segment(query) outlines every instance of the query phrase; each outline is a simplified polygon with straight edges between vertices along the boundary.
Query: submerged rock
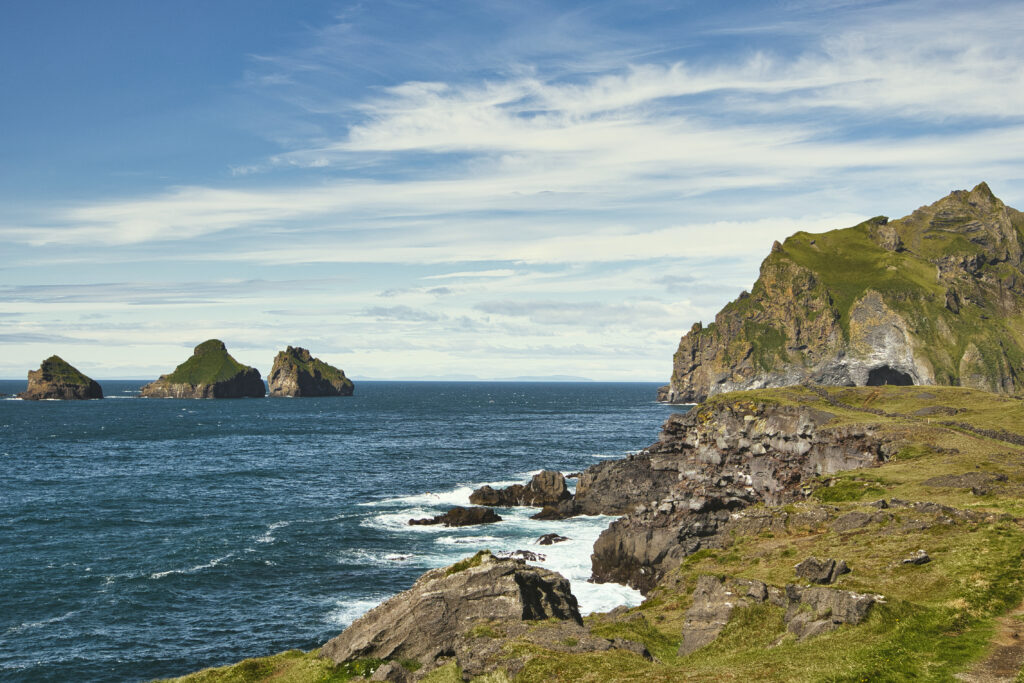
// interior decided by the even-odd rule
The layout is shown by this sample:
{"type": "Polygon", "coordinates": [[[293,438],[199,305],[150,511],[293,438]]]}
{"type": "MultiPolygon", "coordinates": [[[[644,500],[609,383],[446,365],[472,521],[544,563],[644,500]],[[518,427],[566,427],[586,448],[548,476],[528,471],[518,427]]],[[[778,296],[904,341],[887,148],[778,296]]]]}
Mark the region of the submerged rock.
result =
{"type": "Polygon", "coordinates": [[[273,397],[349,396],[353,395],[354,383],[346,377],[344,371],[311,356],[310,352],[304,348],[288,346],[286,350],[278,353],[274,360],[273,366],[268,378],[269,394],[273,397]]]}
{"type": "Polygon", "coordinates": [[[28,385],[26,391],[17,395],[26,400],[42,400],[51,399],[70,400],[103,399],[103,394],[100,385],[54,354],[42,362],[38,370],[28,372],[28,385]]]}
{"type": "Polygon", "coordinates": [[[223,341],[211,339],[195,347],[193,356],[177,367],[172,373],[162,376],[157,380],[142,387],[141,398],[219,398],[264,397],[267,391],[257,369],[239,363],[228,353],[223,341]]]}
{"type": "Polygon", "coordinates": [[[446,512],[432,518],[410,519],[408,525],[433,525],[442,524],[449,527],[456,527],[499,522],[503,519],[488,507],[467,507],[456,506],[446,512]]]}

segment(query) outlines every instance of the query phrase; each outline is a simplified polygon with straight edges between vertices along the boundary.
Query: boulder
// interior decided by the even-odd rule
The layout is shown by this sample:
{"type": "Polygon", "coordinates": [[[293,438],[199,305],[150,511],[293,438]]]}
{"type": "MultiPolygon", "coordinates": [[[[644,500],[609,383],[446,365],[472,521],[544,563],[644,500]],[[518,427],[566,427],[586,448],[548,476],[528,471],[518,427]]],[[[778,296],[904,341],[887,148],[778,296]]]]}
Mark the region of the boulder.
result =
{"type": "Polygon", "coordinates": [[[269,396],[276,397],[347,396],[352,396],[354,389],[354,383],[345,376],[344,371],[314,357],[305,348],[288,346],[286,350],[278,353],[274,360],[272,370],[268,376],[269,396]]]}
{"type": "Polygon", "coordinates": [[[488,507],[473,507],[469,508],[458,506],[432,518],[410,519],[408,525],[431,525],[442,524],[448,527],[456,527],[499,522],[503,519],[488,507]]]}
{"type": "Polygon", "coordinates": [[[502,507],[521,506],[532,506],[536,507],[555,506],[572,497],[567,488],[565,478],[559,471],[543,470],[532,477],[529,483],[525,485],[516,484],[504,489],[495,489],[486,485],[473,492],[470,496],[470,502],[476,505],[482,505],[502,507]]]}
{"type": "Polygon", "coordinates": [[[918,551],[909,557],[902,560],[902,564],[924,565],[932,560],[925,550],[919,549],[918,551]]]}
{"type": "Polygon", "coordinates": [[[26,391],[17,395],[24,400],[47,400],[51,399],[70,400],[103,399],[103,394],[100,385],[54,354],[42,362],[38,370],[28,372],[28,383],[26,391]]]}
{"type": "Polygon", "coordinates": [[[495,555],[500,559],[520,559],[529,562],[542,562],[546,560],[546,556],[542,554],[527,550],[520,550],[500,552],[495,555]]]}
{"type": "Polygon", "coordinates": [[[553,571],[526,565],[522,560],[498,559],[485,550],[471,558],[446,568],[432,570],[421,576],[411,588],[386,601],[358,619],[343,632],[322,646],[321,654],[337,663],[368,657],[384,659],[414,659],[429,672],[439,657],[454,655],[458,658],[475,626],[483,633],[498,635],[504,623],[536,622],[551,619],[583,625],[575,598],[566,579],[553,571]]]}
{"type": "Polygon", "coordinates": [[[569,538],[553,533],[549,533],[538,538],[537,543],[540,545],[550,545],[570,540],[569,538]]]}
{"type": "Polygon", "coordinates": [[[795,570],[798,577],[817,584],[830,584],[835,583],[839,576],[850,571],[845,561],[831,558],[824,560],[812,556],[807,558],[795,566],[795,570]]]}
{"type": "Polygon", "coordinates": [[[195,346],[193,355],[168,375],[163,375],[157,380],[142,387],[140,396],[144,398],[237,398],[248,397],[261,398],[265,396],[266,388],[257,369],[239,363],[228,353],[223,341],[212,339],[195,346]]]}
{"type": "Polygon", "coordinates": [[[842,624],[858,624],[866,619],[871,607],[880,600],[881,596],[857,593],[818,586],[802,587],[791,584],[786,586],[786,594],[789,602],[784,619],[788,630],[802,640],[833,630],[842,624]]]}

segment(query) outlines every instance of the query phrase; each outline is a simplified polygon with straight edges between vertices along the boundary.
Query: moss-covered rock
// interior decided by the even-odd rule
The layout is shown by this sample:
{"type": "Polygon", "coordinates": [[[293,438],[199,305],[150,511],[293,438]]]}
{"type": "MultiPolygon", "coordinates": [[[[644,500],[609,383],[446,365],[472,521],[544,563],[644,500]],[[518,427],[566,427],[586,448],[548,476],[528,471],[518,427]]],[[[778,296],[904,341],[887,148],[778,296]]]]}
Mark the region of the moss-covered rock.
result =
{"type": "Polygon", "coordinates": [[[140,395],[145,398],[221,398],[264,397],[267,392],[258,370],[240,363],[228,353],[222,340],[211,339],[195,347],[193,356],[177,367],[174,371],[143,387],[140,395]]]}
{"type": "Polygon", "coordinates": [[[346,396],[352,396],[354,388],[353,382],[345,376],[344,371],[312,356],[308,350],[300,347],[288,346],[286,350],[277,353],[268,381],[270,396],[275,397],[346,396]]]}
{"type": "Polygon", "coordinates": [[[58,356],[53,355],[42,362],[38,370],[28,372],[28,385],[26,391],[19,394],[20,398],[27,400],[40,400],[55,399],[66,400],[103,399],[101,385],[85,375],[58,356]]]}
{"type": "Polygon", "coordinates": [[[1002,393],[1020,392],[1024,387],[1024,215],[996,198],[984,182],[968,192],[961,190],[894,222],[881,215],[853,227],[819,234],[799,232],[772,248],[752,289],[724,307],[707,327],[697,322],[681,340],[674,359],[672,382],[658,397],[673,402],[699,402],[721,392],[806,383],[854,386],[896,384],[967,386],[1002,393]]]}

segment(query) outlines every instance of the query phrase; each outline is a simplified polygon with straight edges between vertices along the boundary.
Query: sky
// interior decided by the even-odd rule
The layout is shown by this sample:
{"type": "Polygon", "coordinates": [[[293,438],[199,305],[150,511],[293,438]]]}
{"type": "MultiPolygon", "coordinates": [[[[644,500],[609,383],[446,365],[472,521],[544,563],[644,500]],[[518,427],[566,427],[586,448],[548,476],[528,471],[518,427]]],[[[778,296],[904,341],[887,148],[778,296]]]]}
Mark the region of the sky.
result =
{"type": "Polygon", "coordinates": [[[20,379],[54,353],[96,379],[150,379],[170,371],[203,339],[221,338],[235,358],[267,374],[277,350],[300,345],[358,379],[476,379],[566,376],[612,381],[667,381],[679,337],[752,284],[772,242],[800,230],[822,232],[883,214],[894,218],[984,180],[1008,205],[1024,208],[1024,9],[1020,2],[882,2],[786,0],[752,2],[397,0],[350,2],[271,0],[176,0],[172,2],[37,0],[0,5],[0,378],[20,379]]]}

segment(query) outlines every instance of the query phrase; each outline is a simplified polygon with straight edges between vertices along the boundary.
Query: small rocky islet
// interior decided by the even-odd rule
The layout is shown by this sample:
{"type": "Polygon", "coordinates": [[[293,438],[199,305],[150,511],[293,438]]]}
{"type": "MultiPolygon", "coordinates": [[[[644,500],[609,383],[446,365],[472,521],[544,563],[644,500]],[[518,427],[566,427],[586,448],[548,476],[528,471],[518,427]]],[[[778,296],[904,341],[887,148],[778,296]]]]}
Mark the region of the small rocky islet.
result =
{"type": "Polygon", "coordinates": [[[176,367],[172,373],[162,376],[157,380],[142,387],[140,397],[145,398],[237,398],[246,397],[261,398],[266,395],[266,388],[257,369],[239,363],[229,354],[223,342],[217,339],[210,339],[196,346],[191,357],[176,367]]]}
{"type": "Polygon", "coordinates": [[[354,389],[354,383],[345,376],[344,371],[312,356],[308,350],[300,347],[288,346],[286,350],[278,353],[274,360],[272,369],[267,379],[270,397],[352,396],[354,389]]]}
{"type": "Polygon", "coordinates": [[[103,398],[102,389],[98,383],[85,375],[57,355],[53,355],[43,361],[38,370],[28,372],[28,382],[26,391],[17,395],[25,400],[83,400],[103,398]]]}

